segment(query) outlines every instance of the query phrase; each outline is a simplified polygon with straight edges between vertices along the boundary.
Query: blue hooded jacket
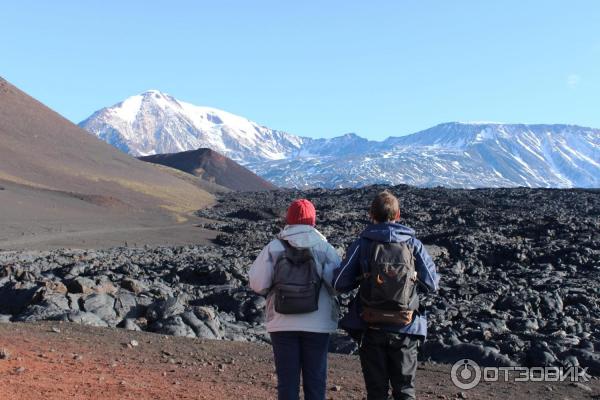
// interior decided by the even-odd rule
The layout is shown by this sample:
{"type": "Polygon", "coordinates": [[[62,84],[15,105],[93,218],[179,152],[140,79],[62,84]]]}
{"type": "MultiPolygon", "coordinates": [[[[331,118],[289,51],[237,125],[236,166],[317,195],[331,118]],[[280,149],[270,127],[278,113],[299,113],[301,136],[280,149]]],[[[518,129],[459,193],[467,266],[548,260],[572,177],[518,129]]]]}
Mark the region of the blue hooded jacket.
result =
{"type": "MultiPolygon", "coordinates": [[[[393,242],[398,243],[405,242],[414,248],[415,264],[418,280],[422,283],[417,290],[438,291],[439,277],[436,271],[436,266],[424,246],[416,237],[413,229],[397,223],[388,222],[369,225],[361,234],[359,238],[350,246],[343,261],[339,267],[334,270],[332,285],[338,292],[345,293],[357,288],[363,273],[360,266],[368,264],[368,260],[361,260],[361,257],[368,257],[368,251],[361,251],[361,246],[370,246],[372,241],[387,243],[393,242]]],[[[351,301],[348,312],[340,322],[340,327],[350,332],[366,330],[367,326],[360,316],[361,306],[358,294],[351,301]]],[[[379,328],[388,331],[406,334],[419,335],[425,337],[427,333],[427,325],[426,316],[423,311],[419,311],[409,325],[403,326],[390,325],[379,328]]]]}

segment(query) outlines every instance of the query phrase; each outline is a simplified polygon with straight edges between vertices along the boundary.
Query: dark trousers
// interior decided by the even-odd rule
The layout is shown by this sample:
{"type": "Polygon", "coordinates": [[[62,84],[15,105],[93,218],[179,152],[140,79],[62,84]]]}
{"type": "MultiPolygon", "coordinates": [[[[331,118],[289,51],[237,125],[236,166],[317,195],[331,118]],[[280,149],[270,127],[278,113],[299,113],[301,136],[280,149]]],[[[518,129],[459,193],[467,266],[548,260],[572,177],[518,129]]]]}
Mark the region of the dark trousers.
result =
{"type": "Polygon", "coordinates": [[[299,400],[300,374],[302,376],[304,395],[305,400],[325,400],[327,369],[327,358],[329,342],[329,334],[297,331],[288,331],[284,332],[274,332],[270,334],[273,348],[275,364],[278,381],[278,400],[299,400]]]}
{"type": "Polygon", "coordinates": [[[387,400],[390,385],[391,383],[393,400],[415,399],[415,377],[417,366],[417,358],[420,339],[414,336],[367,329],[362,338],[359,354],[367,392],[367,400],[387,400]]]}

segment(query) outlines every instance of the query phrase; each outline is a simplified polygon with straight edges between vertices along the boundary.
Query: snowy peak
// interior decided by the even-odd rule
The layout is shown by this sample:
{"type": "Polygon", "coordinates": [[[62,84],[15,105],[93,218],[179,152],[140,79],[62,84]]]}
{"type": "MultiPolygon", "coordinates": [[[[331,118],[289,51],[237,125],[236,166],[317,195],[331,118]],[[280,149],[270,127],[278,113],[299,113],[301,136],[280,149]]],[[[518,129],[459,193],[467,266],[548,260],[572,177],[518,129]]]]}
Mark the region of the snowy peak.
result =
{"type": "Polygon", "coordinates": [[[298,149],[304,139],[292,135],[267,128],[247,119],[225,111],[209,107],[198,106],[178,100],[171,96],[156,90],[151,90],[131,97],[119,103],[94,113],[91,117],[80,123],[82,127],[100,138],[133,155],[140,156],[162,153],[173,153],[205,147],[221,153],[237,161],[282,159],[298,149]]]}
{"type": "Polygon", "coordinates": [[[341,136],[325,139],[304,139],[302,146],[298,151],[293,153],[291,158],[331,157],[345,156],[353,154],[355,155],[364,153],[372,145],[377,143],[361,137],[354,133],[348,133],[341,136]]]}
{"type": "Polygon", "coordinates": [[[132,125],[145,109],[159,108],[163,109],[174,108],[181,108],[181,106],[176,99],[169,95],[156,90],[149,90],[138,95],[132,96],[121,102],[109,108],[106,108],[100,111],[106,111],[111,114],[116,118],[121,120],[132,125]]]}

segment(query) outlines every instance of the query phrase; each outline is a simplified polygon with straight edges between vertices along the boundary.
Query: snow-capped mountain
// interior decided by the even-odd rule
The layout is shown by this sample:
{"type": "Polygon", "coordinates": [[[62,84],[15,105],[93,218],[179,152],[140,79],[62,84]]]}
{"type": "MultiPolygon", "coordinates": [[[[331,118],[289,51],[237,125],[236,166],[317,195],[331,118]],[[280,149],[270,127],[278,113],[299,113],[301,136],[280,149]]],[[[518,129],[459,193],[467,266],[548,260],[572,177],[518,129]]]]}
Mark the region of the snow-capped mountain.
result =
{"type": "Polygon", "coordinates": [[[178,100],[167,94],[155,90],[151,90],[131,97],[118,104],[99,110],[78,125],[123,151],[135,156],[142,156],[166,153],[173,153],[201,148],[210,148],[237,161],[275,160],[286,158],[293,152],[297,152],[302,144],[302,138],[280,131],[270,129],[242,117],[214,108],[197,106],[178,100]]]}
{"type": "Polygon", "coordinates": [[[317,186],[332,187],[360,186],[377,183],[397,184],[404,183],[418,186],[475,187],[506,187],[517,186],[540,187],[600,187],[600,130],[568,125],[537,125],[482,123],[445,123],[417,133],[401,137],[392,137],[380,142],[359,143],[354,152],[343,151],[335,155],[312,156],[247,164],[252,171],[280,186],[307,187],[317,186]]]}
{"type": "Polygon", "coordinates": [[[370,141],[352,133],[329,139],[312,139],[270,129],[238,116],[214,108],[194,106],[157,91],[148,91],[109,108],[101,109],[79,125],[122,150],[134,155],[169,153],[207,147],[230,157],[276,185],[284,187],[348,187],[379,183],[397,184],[402,183],[420,186],[475,187],[523,186],[538,187],[600,187],[600,130],[570,125],[534,125],[491,123],[446,123],[409,135],[389,138],[383,141],[370,141]]]}
{"type": "Polygon", "coordinates": [[[383,148],[390,148],[396,153],[443,150],[438,155],[446,153],[462,153],[467,165],[466,158],[485,166],[494,175],[520,186],[547,187],[600,187],[600,130],[570,125],[538,125],[487,123],[446,123],[409,136],[387,139],[383,144],[383,148]]]}

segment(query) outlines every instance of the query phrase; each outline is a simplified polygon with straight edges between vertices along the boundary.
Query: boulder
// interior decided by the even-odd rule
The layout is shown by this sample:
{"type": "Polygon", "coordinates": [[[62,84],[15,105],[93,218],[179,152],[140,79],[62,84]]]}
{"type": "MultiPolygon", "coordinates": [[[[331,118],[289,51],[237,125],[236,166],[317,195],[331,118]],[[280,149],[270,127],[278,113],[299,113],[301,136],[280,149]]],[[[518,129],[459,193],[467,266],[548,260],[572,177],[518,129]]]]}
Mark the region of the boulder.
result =
{"type": "Polygon", "coordinates": [[[0,313],[15,315],[20,313],[32,302],[34,297],[39,290],[39,286],[32,282],[12,282],[1,287],[0,288],[0,313]]]}
{"type": "Polygon", "coordinates": [[[181,314],[181,318],[186,324],[192,328],[196,336],[196,337],[206,339],[220,339],[222,335],[217,336],[213,330],[203,321],[196,316],[192,310],[189,310],[181,314]]]}
{"type": "Polygon", "coordinates": [[[172,316],[183,313],[185,311],[185,307],[182,302],[178,298],[174,297],[170,297],[164,300],[159,300],[151,304],[148,308],[146,314],[146,318],[150,321],[164,320],[169,318],[172,316]]]}
{"type": "Polygon", "coordinates": [[[498,367],[513,366],[517,365],[515,361],[511,360],[506,354],[501,354],[499,350],[492,347],[468,343],[461,343],[450,345],[445,345],[440,341],[432,342],[428,341],[424,343],[422,352],[424,359],[433,359],[437,361],[452,364],[462,359],[470,359],[482,366],[494,366],[498,367]]]}
{"type": "Polygon", "coordinates": [[[140,294],[148,289],[147,285],[141,281],[131,278],[126,278],[121,281],[121,287],[132,292],[136,294],[140,294]]]}
{"type": "Polygon", "coordinates": [[[64,321],[72,322],[77,323],[84,325],[94,326],[99,327],[106,327],[110,325],[107,322],[103,320],[97,315],[93,313],[89,312],[76,311],[72,311],[63,315],[61,318],[64,321]]]}
{"type": "Polygon", "coordinates": [[[138,303],[136,296],[132,293],[126,290],[120,290],[114,294],[115,298],[114,308],[118,318],[138,318],[145,315],[146,311],[146,307],[143,305],[138,303]]]}
{"type": "Polygon", "coordinates": [[[163,320],[157,321],[150,325],[150,330],[154,332],[168,335],[188,337],[196,337],[193,329],[189,326],[185,324],[181,316],[175,315],[163,320]]]}
{"type": "Polygon", "coordinates": [[[142,330],[138,324],[137,323],[135,319],[129,318],[122,320],[118,325],[119,328],[121,328],[132,331],[140,331],[142,330]]]}
{"type": "Polygon", "coordinates": [[[116,325],[117,314],[114,308],[115,304],[115,298],[109,294],[101,293],[94,293],[82,299],[82,307],[84,311],[94,314],[111,326],[116,325]]]}
{"type": "Polygon", "coordinates": [[[67,285],[69,292],[73,293],[90,294],[95,292],[96,283],[91,279],[84,277],[77,277],[70,281],[69,281],[67,285]]]}

